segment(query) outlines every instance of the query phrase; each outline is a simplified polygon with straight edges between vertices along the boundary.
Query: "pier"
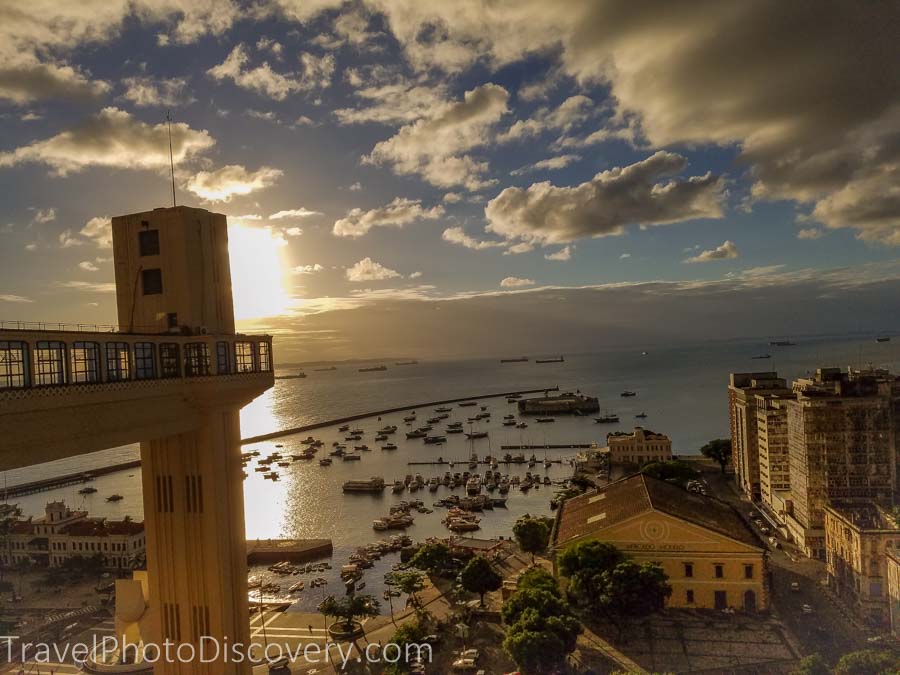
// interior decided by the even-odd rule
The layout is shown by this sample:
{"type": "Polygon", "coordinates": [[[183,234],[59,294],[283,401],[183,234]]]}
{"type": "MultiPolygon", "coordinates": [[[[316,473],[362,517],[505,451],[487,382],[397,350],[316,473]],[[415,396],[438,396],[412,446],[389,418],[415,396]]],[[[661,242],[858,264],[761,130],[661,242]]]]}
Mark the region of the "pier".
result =
{"type": "MultiPolygon", "coordinates": [[[[441,466],[450,464],[451,460],[442,460],[444,461],[410,461],[406,463],[410,466],[436,465],[441,466]]],[[[527,464],[529,459],[511,460],[496,459],[497,464],[527,464]]],[[[452,460],[452,464],[456,465],[467,465],[473,463],[462,458],[462,460],[452,460]]],[[[489,465],[493,462],[483,460],[479,460],[475,463],[482,465],[489,465]]],[[[564,462],[560,459],[547,460],[558,465],[564,462]]],[[[543,463],[544,459],[539,461],[543,463]]]]}
{"type": "Polygon", "coordinates": [[[19,497],[73,485],[81,484],[89,482],[99,475],[105,475],[142,466],[140,460],[133,461],[102,467],[83,472],[74,473],[25,483],[5,488],[3,494],[6,499],[19,497]]]}
{"type": "Polygon", "coordinates": [[[285,561],[297,563],[324,557],[331,556],[333,551],[332,539],[268,539],[264,540],[247,540],[247,564],[270,564],[285,561]]]}
{"type": "Polygon", "coordinates": [[[452,404],[483,399],[499,398],[532,394],[539,394],[559,390],[558,385],[554,387],[487,394],[478,396],[469,396],[394,407],[387,409],[347,416],[341,418],[290,428],[246,438],[241,441],[242,445],[265,441],[318,429],[384,415],[408,411],[419,408],[452,404]]]}
{"type": "Polygon", "coordinates": [[[501,445],[500,450],[536,450],[559,449],[588,449],[596,446],[592,443],[581,443],[579,444],[535,444],[513,445],[501,445]]]}

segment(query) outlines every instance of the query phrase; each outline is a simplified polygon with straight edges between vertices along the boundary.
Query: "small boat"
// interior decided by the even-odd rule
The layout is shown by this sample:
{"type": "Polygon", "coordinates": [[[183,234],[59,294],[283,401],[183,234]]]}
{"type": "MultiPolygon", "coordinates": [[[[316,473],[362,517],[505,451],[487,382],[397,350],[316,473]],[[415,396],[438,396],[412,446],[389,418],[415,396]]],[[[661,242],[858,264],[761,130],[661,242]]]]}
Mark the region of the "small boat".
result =
{"type": "Polygon", "coordinates": [[[488,438],[488,431],[481,431],[479,432],[472,432],[466,433],[466,437],[470,440],[488,438]]]}
{"type": "Polygon", "coordinates": [[[555,418],[549,417],[540,417],[536,419],[536,422],[541,423],[551,423],[555,422],[555,418]]]}
{"type": "Polygon", "coordinates": [[[406,433],[406,438],[409,439],[423,438],[427,437],[427,431],[421,430],[417,430],[406,433]]]}
{"type": "Polygon", "coordinates": [[[888,336],[879,336],[875,338],[875,342],[881,343],[890,342],[892,337],[888,336]]]}
{"type": "Polygon", "coordinates": [[[535,359],[535,363],[541,364],[552,363],[561,363],[565,361],[564,357],[562,355],[558,358],[554,359],[535,359]]]}
{"type": "Polygon", "coordinates": [[[466,401],[458,404],[459,407],[470,407],[475,406],[477,405],[477,401],[466,401]]]}
{"type": "Polygon", "coordinates": [[[113,494],[106,498],[107,503],[108,502],[116,502],[120,501],[125,498],[121,495],[117,494],[113,494]]]}
{"type": "Polygon", "coordinates": [[[635,417],[641,419],[648,417],[647,413],[643,412],[636,414],[635,417]]]}
{"type": "Polygon", "coordinates": [[[405,361],[395,362],[395,365],[399,366],[416,365],[419,363],[418,360],[413,359],[405,361]]]}
{"type": "Polygon", "coordinates": [[[516,423],[514,419],[512,420],[506,420],[503,422],[503,426],[510,427],[516,426],[516,423]]]}
{"type": "Polygon", "coordinates": [[[448,427],[445,432],[445,433],[450,434],[454,434],[463,433],[464,429],[461,427],[448,427]]]}
{"type": "Polygon", "coordinates": [[[603,424],[615,424],[620,422],[618,415],[614,414],[608,414],[595,418],[595,422],[603,424]]]}
{"type": "Polygon", "coordinates": [[[338,429],[339,432],[345,432],[349,431],[350,427],[348,424],[347,424],[340,426],[338,429]]]}
{"type": "Polygon", "coordinates": [[[524,421],[517,424],[516,423],[516,428],[523,429],[527,428],[528,426],[527,422],[524,422],[524,421]]]}
{"type": "Polygon", "coordinates": [[[369,446],[364,444],[359,446],[354,446],[354,450],[357,451],[368,451],[370,450],[369,446]]]}
{"type": "Polygon", "coordinates": [[[426,436],[423,441],[427,444],[441,444],[446,442],[446,436],[426,436]]]}
{"type": "Polygon", "coordinates": [[[435,408],[435,412],[440,413],[448,413],[452,412],[452,408],[446,407],[437,407],[439,408],[435,408]]]}
{"type": "Polygon", "coordinates": [[[392,490],[394,493],[398,493],[404,491],[406,487],[404,480],[396,479],[393,484],[392,490]]]}
{"type": "Polygon", "coordinates": [[[79,494],[84,495],[92,494],[97,492],[97,489],[93,487],[84,487],[78,491],[79,494]]]}
{"type": "Polygon", "coordinates": [[[384,451],[396,450],[398,448],[397,444],[389,443],[382,446],[381,449],[384,451]]]}
{"type": "Polygon", "coordinates": [[[620,396],[623,397],[633,397],[637,395],[636,392],[630,390],[626,390],[622,392],[621,392],[620,396]]]}
{"type": "Polygon", "coordinates": [[[754,360],[759,360],[770,359],[772,355],[768,354],[763,354],[761,355],[757,355],[750,358],[754,360]]]}
{"type": "Polygon", "coordinates": [[[289,587],[288,592],[291,593],[299,592],[304,590],[305,583],[304,581],[300,581],[289,587]]]}
{"type": "Polygon", "coordinates": [[[329,466],[332,464],[332,460],[330,457],[326,457],[319,460],[320,467],[321,466],[329,466]]]}
{"type": "Polygon", "coordinates": [[[377,442],[386,441],[389,437],[385,434],[379,434],[375,436],[375,441],[377,442]]]}
{"type": "Polygon", "coordinates": [[[361,460],[361,455],[354,453],[348,453],[343,455],[342,460],[345,461],[357,461],[361,460]]]}
{"type": "Polygon", "coordinates": [[[523,356],[521,357],[517,357],[500,359],[500,363],[514,363],[525,362],[530,361],[528,357],[523,356]]]}
{"type": "Polygon", "coordinates": [[[384,365],[377,366],[358,369],[358,372],[364,373],[373,372],[377,372],[386,371],[387,367],[384,365]]]}

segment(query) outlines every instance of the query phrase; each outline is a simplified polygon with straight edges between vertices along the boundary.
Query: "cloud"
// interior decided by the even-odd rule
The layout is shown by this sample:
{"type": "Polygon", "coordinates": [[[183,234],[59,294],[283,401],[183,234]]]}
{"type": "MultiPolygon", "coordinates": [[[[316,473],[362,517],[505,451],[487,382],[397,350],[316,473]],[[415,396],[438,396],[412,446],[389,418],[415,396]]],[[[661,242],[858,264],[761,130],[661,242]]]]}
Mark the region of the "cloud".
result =
{"type": "Polygon", "coordinates": [[[75,281],[64,281],[55,283],[55,286],[62,288],[81,291],[101,293],[116,293],[116,284],[113,282],[97,282],[75,281]]]}
{"type": "Polygon", "coordinates": [[[627,252],[623,252],[619,257],[620,260],[624,260],[632,257],[632,254],[627,252]]]}
{"type": "Polygon", "coordinates": [[[241,165],[227,165],[213,172],[201,171],[188,180],[186,186],[189,191],[207,201],[228,201],[236,195],[242,196],[272,186],[284,174],[281,170],[270,167],[264,166],[255,171],[249,171],[241,165]]]}
{"type": "Polygon", "coordinates": [[[483,178],[488,168],[486,162],[477,161],[466,153],[488,142],[491,129],[507,111],[508,91],[499,85],[488,83],[465,92],[463,100],[452,104],[433,117],[422,119],[403,127],[393,137],[378,143],[363,161],[378,165],[389,165],[397,175],[419,175],[426,181],[438,187],[462,186],[474,191],[488,186],[494,182],[483,178]]]}
{"type": "Polygon", "coordinates": [[[444,230],[442,234],[442,239],[447,242],[459,245],[474,250],[481,250],[506,246],[506,242],[501,241],[479,240],[467,234],[462,227],[454,226],[444,230]]]}
{"type": "Polygon", "coordinates": [[[18,295],[6,294],[0,294],[0,302],[15,303],[32,303],[33,300],[23,296],[18,295]]]}
{"type": "MultiPolygon", "coordinates": [[[[0,153],[0,168],[27,162],[42,163],[52,168],[57,175],[64,175],[94,166],[126,169],[169,169],[169,149],[166,123],[148,125],[138,120],[128,113],[115,107],[107,107],[70,129],[44,140],[36,141],[9,152],[0,153]]],[[[206,130],[193,130],[185,123],[173,123],[171,127],[173,155],[177,164],[210,148],[215,142],[206,130]]]]}
{"type": "Polygon", "coordinates": [[[441,84],[425,84],[413,79],[409,79],[382,66],[375,66],[366,68],[351,68],[346,71],[346,78],[354,89],[353,95],[362,101],[362,105],[351,108],[339,108],[333,112],[339,123],[344,125],[376,123],[381,124],[409,123],[420,119],[433,117],[441,113],[451,104],[446,99],[447,95],[446,86],[441,84]]]}
{"type": "Polygon", "coordinates": [[[359,208],[354,208],[343,218],[336,221],[332,231],[335,236],[357,238],[365,235],[374,227],[402,227],[415,221],[425,219],[435,219],[443,215],[444,211],[440,205],[427,209],[423,208],[421,201],[397,197],[392,202],[385,206],[365,211],[359,208]]]}
{"type": "Polygon", "coordinates": [[[83,261],[79,263],[78,267],[83,270],[89,272],[95,272],[99,271],[99,267],[94,263],[90,261],[83,261]]]}
{"type": "Polygon", "coordinates": [[[32,223],[38,224],[42,224],[54,221],[57,215],[56,209],[52,207],[35,209],[34,215],[32,217],[32,223]]]}
{"type": "Polygon", "coordinates": [[[59,234],[58,238],[59,244],[61,248],[71,248],[83,245],[85,242],[74,234],[71,229],[67,229],[59,234]]]}
{"type": "Polygon", "coordinates": [[[358,191],[362,190],[362,185],[361,183],[357,181],[350,185],[348,188],[351,191],[358,191]]]}
{"type": "Polygon", "coordinates": [[[400,273],[381,264],[372,260],[370,257],[366,257],[345,270],[345,275],[347,280],[353,282],[376,281],[385,280],[400,277],[400,273]]]}
{"type": "Polygon", "coordinates": [[[329,86],[335,69],[335,59],[331,54],[320,57],[307,53],[300,53],[299,58],[302,72],[283,74],[275,72],[267,61],[255,67],[247,67],[250,58],[245,44],[237,44],[223,62],[209,69],[206,73],[216,81],[231,80],[236,86],[268,97],[281,102],[291,94],[329,86]]]}
{"type": "Polygon", "coordinates": [[[724,182],[710,173],[685,179],[677,178],[663,179],[685,169],[688,161],[678,154],[660,151],[646,159],[625,167],[618,167],[599,173],[591,180],[573,187],[557,187],[548,182],[535,183],[527,188],[508,187],[488,203],[485,212],[489,224],[487,229],[508,239],[515,239],[544,244],[564,244],[583,238],[623,234],[628,224],[649,225],[669,224],[699,218],[720,218],[723,214],[724,182]]]}
{"type": "Polygon", "coordinates": [[[504,251],[503,255],[516,255],[530,252],[534,250],[534,244],[530,242],[519,242],[508,247],[506,251],[504,251]]]}
{"type": "Polygon", "coordinates": [[[803,240],[813,240],[821,238],[824,234],[822,230],[818,228],[801,228],[797,233],[797,238],[803,240]]]}
{"type": "Polygon", "coordinates": [[[510,276],[505,278],[500,282],[500,286],[506,288],[520,288],[534,285],[535,281],[531,279],[514,277],[510,276]]]}
{"type": "Polygon", "coordinates": [[[575,247],[568,245],[553,253],[545,254],[544,259],[556,261],[570,261],[575,247]]]}
{"type": "Polygon", "coordinates": [[[195,100],[187,90],[187,78],[158,79],[148,76],[134,76],[122,79],[122,84],[125,88],[124,98],[139,107],[171,107],[187,105],[195,100]]]}
{"type": "Polygon", "coordinates": [[[310,210],[303,207],[294,209],[282,210],[274,213],[269,216],[269,220],[274,220],[300,218],[305,218],[314,216],[323,215],[321,212],[310,210]]]}
{"type": "Polygon", "coordinates": [[[461,194],[454,192],[449,192],[443,195],[442,200],[445,203],[451,204],[460,202],[463,198],[461,194]]]}
{"type": "Polygon", "coordinates": [[[695,256],[688,258],[683,262],[690,263],[704,263],[718,260],[733,259],[737,258],[739,254],[737,247],[732,241],[726,240],[723,244],[713,249],[705,250],[695,256]]]}
{"type": "Polygon", "coordinates": [[[90,218],[78,234],[91,241],[97,246],[101,248],[112,248],[112,238],[111,219],[108,215],[90,218]]]}
{"type": "Polygon", "coordinates": [[[531,117],[525,120],[519,120],[512,124],[508,130],[498,136],[498,142],[506,142],[524,140],[539,136],[549,131],[566,132],[588,119],[597,110],[594,102],[585,95],[576,95],[567,98],[555,109],[545,107],[540,109],[531,117]]]}
{"type": "Polygon", "coordinates": [[[315,263],[316,264],[303,265],[297,266],[292,269],[292,273],[296,275],[309,275],[324,270],[324,268],[321,264],[315,263]]]}
{"type": "Polygon", "coordinates": [[[424,272],[420,271],[415,271],[408,275],[409,280],[410,279],[417,279],[422,277],[424,272]]]}
{"type": "Polygon", "coordinates": [[[544,159],[527,166],[511,171],[511,175],[521,175],[525,173],[543,170],[556,170],[564,168],[573,163],[581,160],[580,155],[569,154],[566,154],[544,159]]]}
{"type": "MultiPolygon", "coordinates": [[[[15,104],[23,105],[39,100],[56,98],[86,101],[98,99],[108,92],[110,87],[106,82],[89,79],[89,75],[64,63],[41,62],[35,55],[21,54],[6,54],[0,69],[0,99],[5,99],[15,104]]],[[[4,15],[0,9],[0,20],[4,15]]],[[[0,51],[0,56],[4,55],[4,51],[0,51]]]]}
{"type": "Polygon", "coordinates": [[[291,227],[284,230],[285,234],[290,237],[297,237],[302,236],[303,232],[302,228],[298,227],[291,227]]]}

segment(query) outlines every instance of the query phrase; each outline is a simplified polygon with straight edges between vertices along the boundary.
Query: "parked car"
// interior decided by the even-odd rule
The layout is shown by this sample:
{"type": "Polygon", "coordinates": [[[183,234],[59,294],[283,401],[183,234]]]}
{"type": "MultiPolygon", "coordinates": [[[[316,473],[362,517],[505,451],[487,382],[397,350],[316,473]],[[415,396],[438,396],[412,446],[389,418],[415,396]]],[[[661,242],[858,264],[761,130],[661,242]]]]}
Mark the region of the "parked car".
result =
{"type": "Polygon", "coordinates": [[[790,586],[790,590],[793,592],[799,592],[800,590],[800,586],[799,582],[794,581],[796,582],[791,582],[790,586]]]}
{"type": "Polygon", "coordinates": [[[807,604],[803,604],[805,605],[802,605],[802,612],[805,614],[811,614],[814,612],[813,607],[807,604]]]}
{"type": "Polygon", "coordinates": [[[476,670],[477,666],[474,659],[465,658],[461,658],[456,660],[452,663],[452,668],[455,670],[476,670]]]}

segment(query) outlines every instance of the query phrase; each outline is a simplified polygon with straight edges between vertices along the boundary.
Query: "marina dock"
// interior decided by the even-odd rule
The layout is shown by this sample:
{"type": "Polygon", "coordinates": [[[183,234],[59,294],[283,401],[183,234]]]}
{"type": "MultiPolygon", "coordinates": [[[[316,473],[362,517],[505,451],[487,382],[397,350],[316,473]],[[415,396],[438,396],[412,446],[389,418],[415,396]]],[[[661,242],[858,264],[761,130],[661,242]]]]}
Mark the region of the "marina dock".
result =
{"type": "Polygon", "coordinates": [[[382,410],[357,414],[337,419],[290,428],[246,438],[241,441],[242,445],[264,441],[346,423],[384,415],[408,411],[419,408],[438,406],[477,400],[534,394],[544,394],[551,391],[559,391],[559,386],[545,388],[495,393],[476,396],[469,396],[394,407],[382,410]]]}
{"type": "Polygon", "coordinates": [[[595,444],[589,443],[583,443],[579,444],[535,444],[513,445],[500,445],[501,450],[536,450],[559,449],[586,449],[595,447],[595,444]]]}
{"type": "Polygon", "coordinates": [[[34,481],[4,488],[2,493],[6,499],[19,497],[60,488],[89,482],[95,477],[139,467],[141,463],[139,459],[133,461],[97,468],[86,471],[34,481]]]}
{"type": "Polygon", "coordinates": [[[293,562],[303,562],[332,555],[333,547],[331,539],[269,539],[263,540],[247,540],[247,564],[270,564],[284,561],[293,562]]]}

